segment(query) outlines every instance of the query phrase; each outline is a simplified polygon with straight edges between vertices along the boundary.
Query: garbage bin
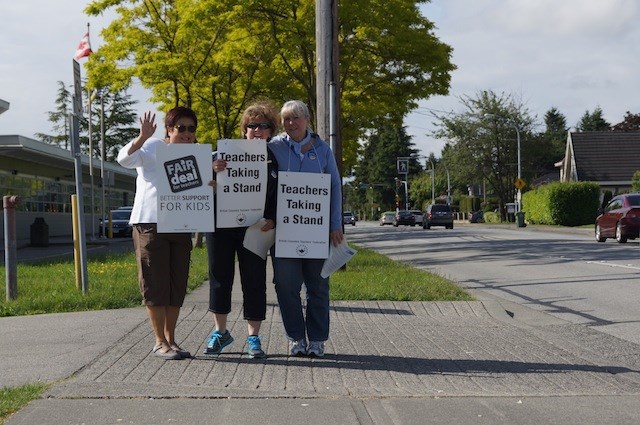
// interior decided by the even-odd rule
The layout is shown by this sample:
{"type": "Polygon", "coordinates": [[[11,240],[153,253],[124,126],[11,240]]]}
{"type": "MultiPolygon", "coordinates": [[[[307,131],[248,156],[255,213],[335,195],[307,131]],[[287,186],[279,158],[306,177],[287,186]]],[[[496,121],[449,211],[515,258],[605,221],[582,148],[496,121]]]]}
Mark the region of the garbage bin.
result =
{"type": "Polygon", "coordinates": [[[515,213],[515,215],[517,227],[526,227],[525,218],[525,214],[523,211],[519,211],[515,213]]]}
{"type": "Polygon", "coordinates": [[[43,217],[36,217],[34,221],[30,227],[30,245],[34,247],[49,247],[49,227],[46,223],[43,217]]]}

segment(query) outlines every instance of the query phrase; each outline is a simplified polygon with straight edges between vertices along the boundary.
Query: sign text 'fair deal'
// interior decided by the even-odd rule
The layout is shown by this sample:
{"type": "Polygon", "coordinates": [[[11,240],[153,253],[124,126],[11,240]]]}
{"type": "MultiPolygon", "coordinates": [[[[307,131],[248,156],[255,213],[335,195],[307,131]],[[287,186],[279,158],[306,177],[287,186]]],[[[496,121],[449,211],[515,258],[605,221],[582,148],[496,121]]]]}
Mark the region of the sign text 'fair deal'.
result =
{"type": "Polygon", "coordinates": [[[209,183],[212,179],[211,154],[211,145],[187,144],[170,144],[165,146],[158,146],[156,153],[156,161],[161,176],[158,186],[158,232],[165,233],[200,232],[213,232],[215,228],[213,211],[214,205],[213,191],[209,183]]]}

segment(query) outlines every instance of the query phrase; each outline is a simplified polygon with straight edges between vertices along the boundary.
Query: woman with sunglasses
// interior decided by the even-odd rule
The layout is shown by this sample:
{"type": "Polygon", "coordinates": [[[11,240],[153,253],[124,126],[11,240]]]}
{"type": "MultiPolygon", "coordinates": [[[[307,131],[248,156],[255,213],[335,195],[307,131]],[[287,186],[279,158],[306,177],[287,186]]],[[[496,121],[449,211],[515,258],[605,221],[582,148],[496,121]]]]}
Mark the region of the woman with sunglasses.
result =
{"type": "Polygon", "coordinates": [[[165,119],[165,140],[152,137],[156,130],[155,115],[147,111],[140,120],[141,126],[139,136],[119,150],[118,161],[124,168],[133,168],[137,169],[136,191],[130,221],[133,226],[132,236],[136,257],[140,290],[155,337],[155,344],[152,351],[154,355],[167,360],[174,360],[191,357],[190,353],[182,349],[176,342],[175,333],[180,310],[186,294],[187,283],[192,245],[191,233],[157,233],[157,186],[163,170],[156,162],[156,150],[159,145],[177,143],[196,143],[197,117],[193,110],[185,107],[176,107],[167,112],[165,119]]]}
{"type": "MultiPolygon", "coordinates": [[[[247,352],[250,358],[265,358],[266,354],[262,349],[259,335],[260,327],[266,316],[266,260],[242,246],[247,227],[217,228],[215,232],[206,235],[209,264],[210,297],[209,308],[213,315],[215,328],[208,338],[204,354],[219,355],[224,347],[234,341],[227,327],[227,317],[231,310],[231,293],[234,279],[235,259],[237,255],[243,295],[243,308],[244,318],[247,322],[247,352]]],[[[269,141],[277,128],[277,112],[274,106],[267,102],[258,102],[248,107],[241,116],[240,125],[243,138],[250,139],[259,139],[269,141]]],[[[275,227],[276,204],[277,164],[267,148],[267,190],[263,216],[266,222],[260,230],[267,231],[275,227]]],[[[214,159],[213,164],[214,173],[224,172],[228,163],[221,159],[214,159]]]]}

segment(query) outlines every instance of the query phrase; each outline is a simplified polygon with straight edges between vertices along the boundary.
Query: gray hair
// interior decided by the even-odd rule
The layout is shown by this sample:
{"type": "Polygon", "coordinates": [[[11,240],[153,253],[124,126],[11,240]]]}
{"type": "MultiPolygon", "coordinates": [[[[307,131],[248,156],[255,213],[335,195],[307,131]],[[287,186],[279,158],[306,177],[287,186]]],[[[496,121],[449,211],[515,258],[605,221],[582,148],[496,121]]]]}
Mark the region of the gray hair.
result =
{"type": "Polygon", "coordinates": [[[280,113],[283,125],[284,123],[284,118],[292,115],[297,116],[301,116],[310,121],[310,115],[309,110],[306,104],[299,100],[291,100],[286,102],[285,102],[281,109],[281,113],[280,113]]]}

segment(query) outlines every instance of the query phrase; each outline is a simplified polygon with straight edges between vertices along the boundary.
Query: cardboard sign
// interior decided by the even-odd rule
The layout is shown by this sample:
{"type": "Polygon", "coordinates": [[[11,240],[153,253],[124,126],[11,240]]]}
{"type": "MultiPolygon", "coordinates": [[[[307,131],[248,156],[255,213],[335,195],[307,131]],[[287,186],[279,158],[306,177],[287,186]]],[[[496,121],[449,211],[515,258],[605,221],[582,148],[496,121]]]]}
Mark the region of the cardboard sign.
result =
{"type": "Polygon", "coordinates": [[[160,176],[158,184],[158,233],[212,232],[215,230],[214,221],[214,201],[213,188],[207,184],[212,180],[211,151],[211,144],[169,144],[157,146],[156,159],[158,170],[160,176]]]}
{"type": "Polygon", "coordinates": [[[217,227],[222,228],[249,227],[263,218],[267,186],[267,149],[265,140],[229,139],[218,140],[218,149],[217,158],[227,161],[226,169],[216,175],[217,189],[216,187],[217,227]]]}
{"type": "Polygon", "coordinates": [[[290,172],[279,172],[278,179],[276,239],[276,256],[286,258],[304,258],[327,259],[329,252],[329,244],[331,185],[331,176],[327,174],[290,172]]]}

